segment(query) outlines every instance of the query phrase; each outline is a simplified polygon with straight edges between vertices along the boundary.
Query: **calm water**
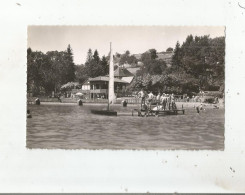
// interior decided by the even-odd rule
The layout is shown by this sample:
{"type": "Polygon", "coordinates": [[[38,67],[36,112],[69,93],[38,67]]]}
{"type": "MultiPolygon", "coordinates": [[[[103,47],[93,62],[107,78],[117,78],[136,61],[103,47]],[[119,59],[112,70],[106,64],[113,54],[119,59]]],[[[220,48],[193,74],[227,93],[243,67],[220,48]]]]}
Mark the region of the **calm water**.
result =
{"type": "Polygon", "coordinates": [[[27,105],[30,110],[33,118],[27,120],[27,148],[72,149],[165,149],[192,149],[201,150],[205,149],[216,150],[224,150],[224,109],[207,109],[198,115],[193,108],[187,109],[185,115],[177,115],[157,117],[146,117],[130,116],[132,106],[125,108],[117,104],[114,109],[118,111],[118,117],[113,117],[94,115],[90,113],[90,109],[100,108],[104,108],[106,105],[90,105],[78,106],[74,104],[44,104],[39,106],[35,105],[27,105]]]}

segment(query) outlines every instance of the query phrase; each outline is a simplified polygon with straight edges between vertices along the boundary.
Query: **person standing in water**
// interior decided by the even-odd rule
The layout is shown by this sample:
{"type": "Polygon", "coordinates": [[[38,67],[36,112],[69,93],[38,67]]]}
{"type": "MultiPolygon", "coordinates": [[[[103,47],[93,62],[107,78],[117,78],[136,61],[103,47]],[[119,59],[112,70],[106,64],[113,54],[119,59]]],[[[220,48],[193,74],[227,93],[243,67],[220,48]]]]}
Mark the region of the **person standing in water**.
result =
{"type": "Polygon", "coordinates": [[[171,97],[171,104],[172,110],[175,109],[176,109],[175,99],[174,98],[174,94],[172,94],[171,97]]]}
{"type": "Polygon", "coordinates": [[[159,111],[160,100],[161,96],[160,93],[160,91],[156,97],[157,108],[159,111]]]}
{"type": "Polygon", "coordinates": [[[27,118],[32,118],[32,114],[31,116],[30,111],[28,108],[27,113],[27,118]]]}
{"type": "Polygon", "coordinates": [[[141,89],[141,90],[138,94],[138,95],[141,99],[141,108],[142,110],[142,105],[145,105],[145,93],[143,89],[141,89]]]}
{"type": "Polygon", "coordinates": [[[152,92],[150,90],[150,93],[148,95],[148,100],[149,106],[148,106],[150,110],[151,108],[152,101],[154,96],[152,92]]]}
{"type": "Polygon", "coordinates": [[[166,107],[167,101],[166,95],[164,92],[161,97],[162,110],[163,108],[165,111],[166,107]]]}

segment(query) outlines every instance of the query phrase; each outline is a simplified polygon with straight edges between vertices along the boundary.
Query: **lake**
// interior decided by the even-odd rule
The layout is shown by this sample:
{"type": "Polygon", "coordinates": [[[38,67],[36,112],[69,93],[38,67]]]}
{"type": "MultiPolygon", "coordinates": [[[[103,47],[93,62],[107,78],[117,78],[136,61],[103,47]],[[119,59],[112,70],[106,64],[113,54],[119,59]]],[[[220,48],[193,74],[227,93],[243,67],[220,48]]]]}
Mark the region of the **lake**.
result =
{"type": "Polygon", "coordinates": [[[53,103],[54,104],[47,103],[39,105],[28,105],[27,108],[31,110],[32,118],[27,118],[27,123],[26,144],[27,148],[56,149],[131,149],[164,150],[224,150],[224,109],[215,109],[207,108],[198,115],[195,109],[190,107],[186,109],[185,115],[172,115],[157,117],[138,117],[135,112],[135,116],[131,116],[131,109],[139,107],[130,105],[125,108],[120,105],[113,106],[114,110],[118,111],[118,116],[104,116],[91,114],[90,109],[101,109],[106,107],[106,105],[87,104],[83,106],[79,106],[75,104],[53,103]]]}

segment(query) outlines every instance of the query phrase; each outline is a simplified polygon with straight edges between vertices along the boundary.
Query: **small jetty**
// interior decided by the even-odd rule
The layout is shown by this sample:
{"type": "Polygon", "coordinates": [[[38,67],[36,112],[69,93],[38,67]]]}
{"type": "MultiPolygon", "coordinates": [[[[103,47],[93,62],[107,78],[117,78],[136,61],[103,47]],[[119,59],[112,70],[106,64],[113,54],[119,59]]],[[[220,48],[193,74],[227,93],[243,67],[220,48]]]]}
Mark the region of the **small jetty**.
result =
{"type": "Polygon", "coordinates": [[[167,115],[174,115],[183,114],[183,115],[185,114],[185,110],[183,109],[176,109],[166,110],[168,109],[164,110],[151,110],[145,109],[147,110],[143,109],[133,109],[132,112],[132,116],[134,116],[134,112],[135,112],[139,115],[138,116],[144,117],[153,116],[157,117],[167,115]]]}

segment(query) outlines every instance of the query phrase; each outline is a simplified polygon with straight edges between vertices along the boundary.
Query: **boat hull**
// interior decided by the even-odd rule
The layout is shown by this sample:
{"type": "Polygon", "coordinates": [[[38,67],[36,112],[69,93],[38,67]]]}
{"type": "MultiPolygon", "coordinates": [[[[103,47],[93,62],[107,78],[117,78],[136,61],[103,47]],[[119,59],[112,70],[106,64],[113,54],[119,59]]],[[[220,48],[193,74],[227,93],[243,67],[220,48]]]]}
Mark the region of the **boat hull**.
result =
{"type": "Polygon", "coordinates": [[[91,113],[100,115],[113,116],[117,116],[117,112],[112,110],[91,110],[91,113]]]}

